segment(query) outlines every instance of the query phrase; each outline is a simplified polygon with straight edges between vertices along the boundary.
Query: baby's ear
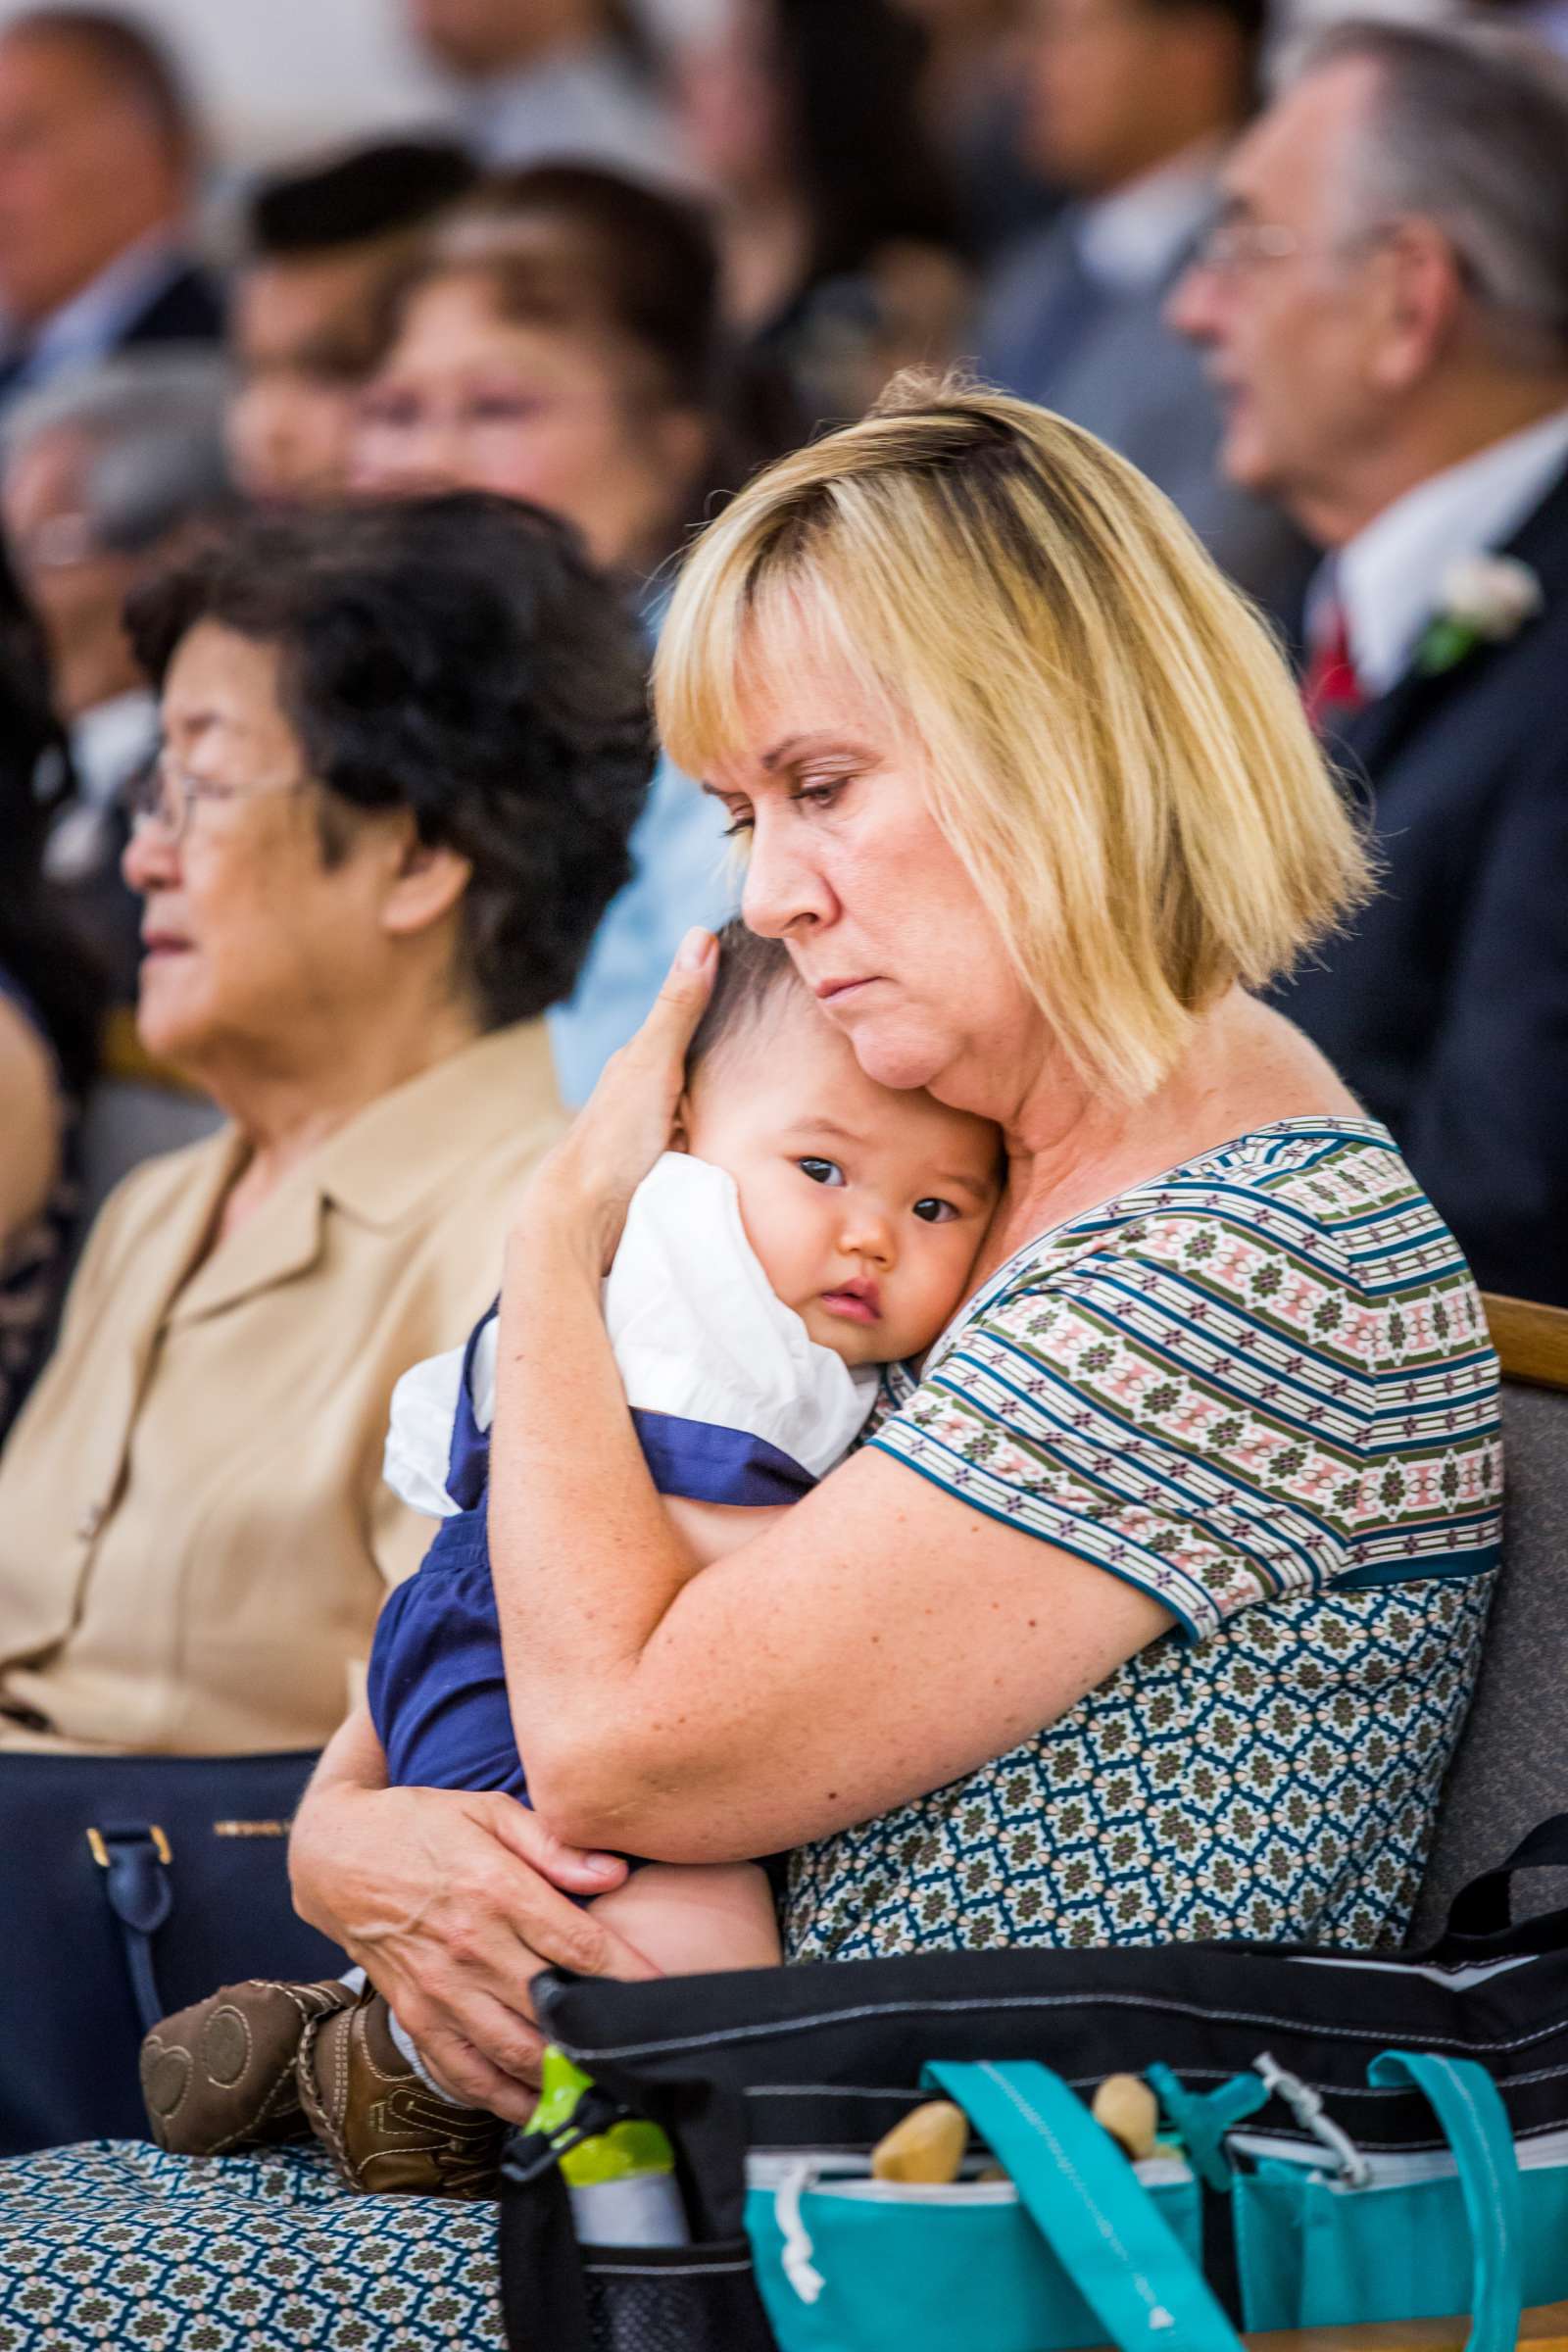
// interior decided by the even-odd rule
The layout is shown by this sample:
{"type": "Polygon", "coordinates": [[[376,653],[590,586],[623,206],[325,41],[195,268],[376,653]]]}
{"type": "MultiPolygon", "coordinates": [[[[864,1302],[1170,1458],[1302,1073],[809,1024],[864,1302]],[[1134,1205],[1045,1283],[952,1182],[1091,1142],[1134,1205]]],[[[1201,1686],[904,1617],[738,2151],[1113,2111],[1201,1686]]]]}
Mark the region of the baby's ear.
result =
{"type": "Polygon", "coordinates": [[[673,1117],[670,1136],[667,1148],[671,1151],[684,1153],[689,1153],[690,1105],[688,1093],[683,1091],[677,1102],[673,1117]]]}

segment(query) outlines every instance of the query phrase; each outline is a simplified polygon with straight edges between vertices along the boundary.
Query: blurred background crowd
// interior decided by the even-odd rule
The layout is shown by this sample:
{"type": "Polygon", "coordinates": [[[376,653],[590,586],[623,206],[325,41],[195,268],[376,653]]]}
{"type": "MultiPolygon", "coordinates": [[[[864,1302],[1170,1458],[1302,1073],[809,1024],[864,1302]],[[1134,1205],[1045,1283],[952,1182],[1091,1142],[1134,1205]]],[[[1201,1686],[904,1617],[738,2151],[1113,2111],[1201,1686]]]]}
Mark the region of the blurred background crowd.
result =
{"type": "Polygon", "coordinates": [[[97,1221],[58,1349],[0,1466],[0,1741],[237,1747],[309,1743],[330,1730],[384,1582],[417,1557],[376,1483],[387,1392],[405,1364],[459,1336],[492,1288],[504,1210],[521,1166],[638,1021],[684,928],[733,901],[713,807],[647,748],[607,759],[573,694],[581,662],[646,666],[672,556],[755,466],[865,407],[899,368],[959,365],[1091,427],[1152,475],[1289,642],[1325,738],[1377,823],[1385,894],[1282,998],[1397,1138],[1490,1286],[1568,1302],[1568,111],[1562,0],[1340,24],[1321,0],[1275,21],[1259,0],[368,0],[352,9],[174,7],[4,7],[0,26],[0,1434],[45,1363],[89,1211],[154,1150],[187,1150],[130,1177],[97,1221]],[[265,1611],[242,1640],[249,1562],[297,1577],[296,1612],[270,1681],[265,1611]],[[308,1377],[330,1324],[353,1336],[326,1428],[308,1377]]]}

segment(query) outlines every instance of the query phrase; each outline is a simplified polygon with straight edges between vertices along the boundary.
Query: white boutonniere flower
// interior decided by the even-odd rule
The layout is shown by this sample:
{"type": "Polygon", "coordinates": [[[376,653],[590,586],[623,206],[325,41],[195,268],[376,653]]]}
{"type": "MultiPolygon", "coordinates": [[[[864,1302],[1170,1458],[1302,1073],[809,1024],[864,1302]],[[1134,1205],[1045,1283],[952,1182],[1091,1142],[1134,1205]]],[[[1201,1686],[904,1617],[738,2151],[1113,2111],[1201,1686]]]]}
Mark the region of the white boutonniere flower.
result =
{"type": "Polygon", "coordinates": [[[1506,642],[1543,610],[1544,601],[1539,577],[1530,566],[1514,558],[1483,554],[1454,563],[1443,576],[1440,608],[1417,647],[1416,665],[1426,675],[1440,674],[1466,658],[1479,644],[1506,642]]]}

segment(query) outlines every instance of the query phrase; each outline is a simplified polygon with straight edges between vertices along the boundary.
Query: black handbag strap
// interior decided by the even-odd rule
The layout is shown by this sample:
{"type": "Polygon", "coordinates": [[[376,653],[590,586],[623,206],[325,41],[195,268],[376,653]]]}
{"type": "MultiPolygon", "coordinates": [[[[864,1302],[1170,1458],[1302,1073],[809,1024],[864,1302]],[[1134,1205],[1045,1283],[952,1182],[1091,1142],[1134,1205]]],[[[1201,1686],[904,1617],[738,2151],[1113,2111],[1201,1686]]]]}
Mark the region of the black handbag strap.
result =
{"type": "Polygon", "coordinates": [[[586,2281],[567,2190],[556,2149],[538,2133],[515,2132],[510,2137],[502,2160],[499,2233],[501,2290],[505,2338],[510,2352],[594,2352],[586,2281]]]}
{"type": "MultiPolygon", "coordinates": [[[[1505,1861],[1472,1880],[1453,1898],[1443,1942],[1492,1940],[1507,1935],[1511,1926],[1511,1881],[1514,1873],[1524,1869],[1555,1866],[1568,1867],[1568,1814],[1557,1814],[1537,1825],[1519,1841],[1505,1861]]],[[[1568,1911],[1526,1923],[1520,1933],[1536,1945],[1544,1938],[1568,1940],[1568,1911]],[[1555,1936],[1552,1923],[1561,1923],[1555,1936]]]]}
{"type": "Polygon", "coordinates": [[[93,1859],[101,1872],[106,1899],[120,1930],[133,1997],[143,2032],[150,2031],[167,2012],[158,1989],[152,1938],[172,1914],[174,1895],[171,1847],[161,1828],[155,1824],[109,1826],[92,1831],[88,1840],[93,1859]]]}

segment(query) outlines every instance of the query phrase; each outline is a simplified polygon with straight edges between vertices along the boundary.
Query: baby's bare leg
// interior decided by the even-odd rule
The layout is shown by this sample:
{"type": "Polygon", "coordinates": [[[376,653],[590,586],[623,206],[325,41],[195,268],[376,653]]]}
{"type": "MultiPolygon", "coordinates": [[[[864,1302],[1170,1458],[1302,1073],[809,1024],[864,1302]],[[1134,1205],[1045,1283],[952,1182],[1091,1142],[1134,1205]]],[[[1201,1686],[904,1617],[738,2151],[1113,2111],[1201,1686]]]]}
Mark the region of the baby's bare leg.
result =
{"type": "Polygon", "coordinates": [[[765,1874],[756,1864],[705,1865],[651,1864],[634,1873],[624,1886],[596,1899],[591,1907],[662,1975],[698,1974],[779,1965],[781,1950],[772,1895],[765,1874]]]}

